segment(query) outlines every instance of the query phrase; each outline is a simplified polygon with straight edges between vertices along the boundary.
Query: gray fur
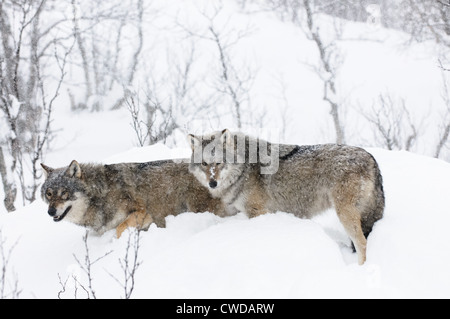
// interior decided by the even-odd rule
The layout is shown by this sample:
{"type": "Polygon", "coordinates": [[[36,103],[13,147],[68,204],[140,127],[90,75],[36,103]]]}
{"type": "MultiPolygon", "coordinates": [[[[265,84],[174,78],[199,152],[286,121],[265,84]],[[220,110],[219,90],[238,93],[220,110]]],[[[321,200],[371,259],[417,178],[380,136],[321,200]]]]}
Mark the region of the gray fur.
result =
{"type": "MultiPolygon", "coordinates": [[[[270,212],[282,211],[291,213],[301,218],[310,218],[330,208],[335,208],[341,221],[355,245],[360,257],[359,262],[363,263],[365,259],[365,240],[362,235],[367,238],[375,222],[382,218],[384,209],[384,195],[380,170],[373,156],[361,148],[334,144],[306,146],[286,145],[279,144],[278,148],[279,154],[279,168],[275,174],[261,174],[262,163],[249,163],[247,159],[244,163],[227,162],[217,165],[222,154],[203,154],[203,164],[195,163],[192,159],[189,169],[214,197],[221,198],[224,203],[246,213],[251,217],[270,212]],[[215,180],[216,188],[208,187],[211,179],[215,180]]],[[[237,157],[241,156],[233,137],[241,134],[224,131],[200,137],[190,136],[194,152],[209,143],[223,143],[224,148],[233,149],[237,157]],[[222,136],[212,140],[211,136],[222,136]]],[[[248,155],[249,150],[246,146],[244,158],[248,155]]]]}
{"type": "Polygon", "coordinates": [[[187,163],[178,163],[169,160],[144,163],[126,163],[110,165],[79,164],[74,160],[69,167],[53,169],[43,165],[48,176],[41,189],[42,197],[49,205],[49,212],[57,210],[53,220],[58,221],[68,207],[72,207],[68,212],[64,219],[79,225],[90,228],[100,234],[118,227],[133,213],[140,211],[147,215],[148,226],[152,221],[160,227],[165,227],[165,217],[169,215],[176,215],[183,212],[204,212],[208,211],[221,215],[226,214],[220,201],[212,198],[207,191],[189,172],[187,163]]]}

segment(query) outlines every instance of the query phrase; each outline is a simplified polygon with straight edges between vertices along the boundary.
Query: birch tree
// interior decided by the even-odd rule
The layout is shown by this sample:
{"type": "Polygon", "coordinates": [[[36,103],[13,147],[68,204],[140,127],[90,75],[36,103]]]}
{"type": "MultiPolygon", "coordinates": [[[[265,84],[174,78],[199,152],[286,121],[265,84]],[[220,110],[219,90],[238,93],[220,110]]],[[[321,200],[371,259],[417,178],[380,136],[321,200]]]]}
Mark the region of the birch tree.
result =
{"type": "Polygon", "coordinates": [[[17,193],[21,193],[22,205],[35,200],[41,175],[38,163],[43,160],[52,134],[51,126],[54,103],[59,94],[62,82],[65,75],[65,67],[72,45],[65,37],[57,37],[52,32],[66,20],[58,17],[50,21],[43,21],[46,16],[47,7],[53,1],[47,0],[32,1],[22,0],[18,1],[7,0],[0,2],[0,28],[1,32],[0,59],[0,117],[3,122],[0,143],[0,173],[5,195],[4,203],[7,211],[13,211],[17,193]],[[48,69],[49,63],[56,66],[48,69]],[[49,86],[55,89],[49,90],[49,86]]]}

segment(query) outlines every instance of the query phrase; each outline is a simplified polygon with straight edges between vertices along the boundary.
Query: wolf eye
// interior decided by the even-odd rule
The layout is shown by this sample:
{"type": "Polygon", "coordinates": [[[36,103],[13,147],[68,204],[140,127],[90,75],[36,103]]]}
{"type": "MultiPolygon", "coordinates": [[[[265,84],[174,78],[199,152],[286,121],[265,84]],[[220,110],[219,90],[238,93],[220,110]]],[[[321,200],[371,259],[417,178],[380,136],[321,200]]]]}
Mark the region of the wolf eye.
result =
{"type": "Polygon", "coordinates": [[[63,192],[62,190],[61,196],[64,200],[65,199],[68,197],[68,192],[64,190],[63,192]]]}
{"type": "Polygon", "coordinates": [[[49,199],[52,195],[53,194],[49,191],[48,192],[47,190],[46,195],[49,199]]]}
{"type": "Polygon", "coordinates": [[[203,167],[204,166],[206,166],[209,165],[205,162],[202,162],[203,167]]]}

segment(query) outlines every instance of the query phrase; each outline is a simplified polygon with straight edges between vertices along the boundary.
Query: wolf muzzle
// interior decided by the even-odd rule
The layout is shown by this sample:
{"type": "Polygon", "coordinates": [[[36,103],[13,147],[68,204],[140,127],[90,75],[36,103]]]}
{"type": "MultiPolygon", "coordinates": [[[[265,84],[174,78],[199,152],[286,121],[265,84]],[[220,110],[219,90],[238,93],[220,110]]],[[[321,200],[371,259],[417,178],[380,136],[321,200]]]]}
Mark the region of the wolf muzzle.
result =
{"type": "Polygon", "coordinates": [[[213,180],[212,179],[209,183],[210,188],[215,189],[218,185],[217,181],[213,180]]]}
{"type": "Polygon", "coordinates": [[[53,216],[53,221],[58,222],[62,221],[66,216],[72,208],[72,206],[70,206],[65,209],[65,210],[61,215],[57,216],[57,209],[53,207],[49,207],[48,213],[52,218],[53,216]]]}
{"type": "Polygon", "coordinates": [[[54,217],[56,215],[57,211],[54,207],[49,207],[48,214],[52,217],[54,217]]]}

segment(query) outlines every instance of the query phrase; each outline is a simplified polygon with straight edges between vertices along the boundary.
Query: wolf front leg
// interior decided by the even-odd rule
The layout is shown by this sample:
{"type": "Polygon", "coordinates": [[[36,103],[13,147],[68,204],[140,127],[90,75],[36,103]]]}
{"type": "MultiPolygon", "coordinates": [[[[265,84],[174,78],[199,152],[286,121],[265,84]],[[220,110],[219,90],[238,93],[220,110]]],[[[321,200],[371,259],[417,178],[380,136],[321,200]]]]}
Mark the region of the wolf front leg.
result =
{"type": "Polygon", "coordinates": [[[246,213],[249,218],[253,218],[267,213],[268,211],[266,206],[267,204],[267,198],[258,186],[255,188],[251,189],[247,197],[246,195],[245,209],[246,213]]]}
{"type": "Polygon", "coordinates": [[[138,230],[147,229],[153,221],[151,217],[144,209],[140,209],[130,214],[116,229],[116,234],[117,238],[120,238],[122,234],[126,229],[130,227],[134,227],[138,229],[138,230]]]}

